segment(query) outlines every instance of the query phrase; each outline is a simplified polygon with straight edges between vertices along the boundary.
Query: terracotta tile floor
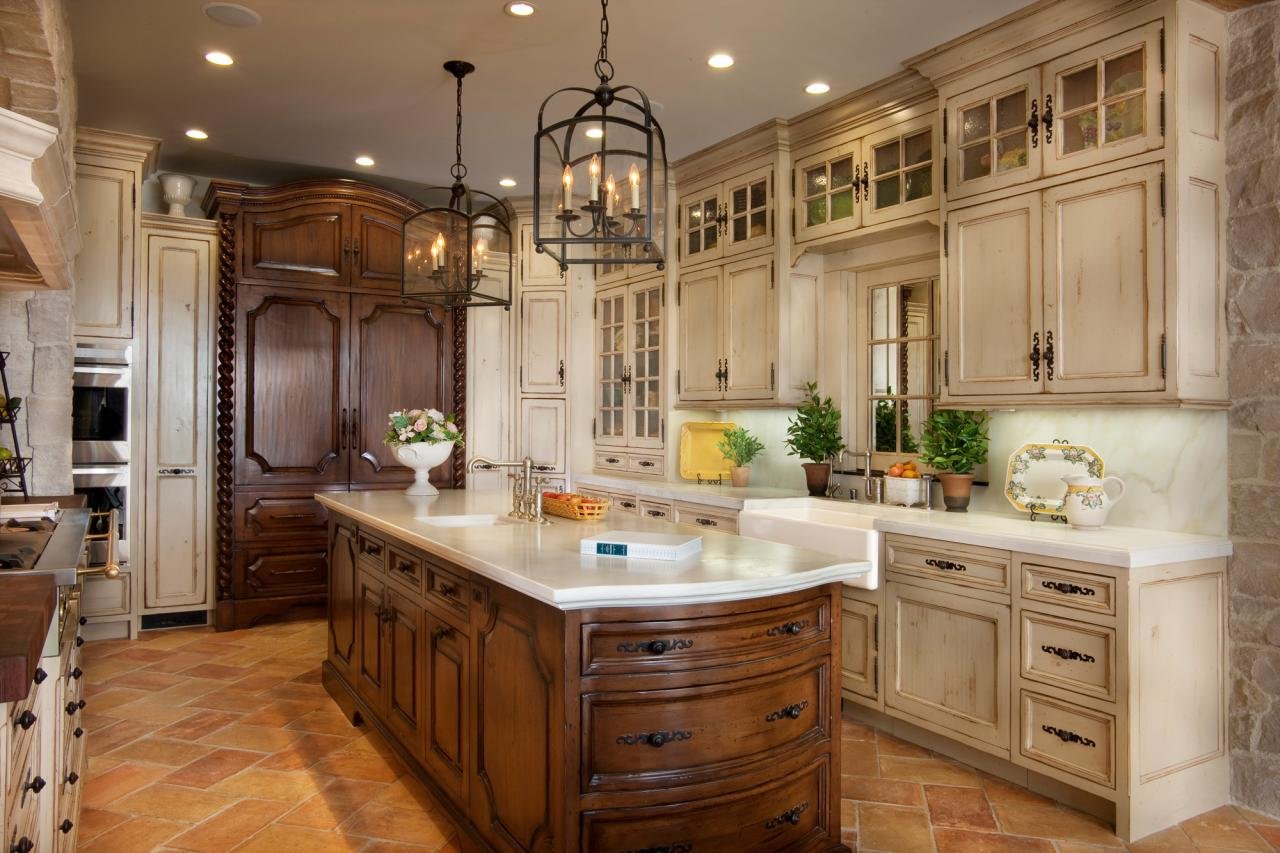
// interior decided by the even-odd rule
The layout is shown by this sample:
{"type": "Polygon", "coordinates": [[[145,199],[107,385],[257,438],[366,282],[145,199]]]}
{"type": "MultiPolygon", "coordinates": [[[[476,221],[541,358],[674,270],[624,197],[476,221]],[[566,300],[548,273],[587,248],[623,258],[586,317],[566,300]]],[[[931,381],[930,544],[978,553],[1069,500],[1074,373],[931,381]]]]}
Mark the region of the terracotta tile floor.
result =
{"type": "MultiPolygon", "coordinates": [[[[96,641],[85,645],[88,706],[85,713],[90,758],[81,820],[80,849],[87,851],[264,851],[277,852],[458,850],[452,826],[428,792],[410,775],[376,734],[349,726],[318,682],[326,631],[323,622],[296,622],[220,634],[206,628],[146,633],[140,641],[96,641]]],[[[843,731],[842,824],[849,847],[867,851],[1082,853],[1124,847],[1106,825],[1022,789],[847,719],[843,731]]],[[[1280,822],[1227,806],[1131,846],[1134,851],[1280,851],[1280,822]]]]}

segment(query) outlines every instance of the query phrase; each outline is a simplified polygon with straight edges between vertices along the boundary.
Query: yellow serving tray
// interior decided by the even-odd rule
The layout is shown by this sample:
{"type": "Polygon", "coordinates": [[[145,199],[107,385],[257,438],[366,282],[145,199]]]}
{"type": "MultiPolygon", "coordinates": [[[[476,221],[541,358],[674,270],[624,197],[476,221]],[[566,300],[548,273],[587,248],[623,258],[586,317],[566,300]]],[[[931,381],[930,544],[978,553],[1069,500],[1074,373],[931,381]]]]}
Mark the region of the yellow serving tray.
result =
{"type": "Polygon", "coordinates": [[[679,447],[679,474],[683,479],[696,480],[700,477],[704,480],[721,478],[728,482],[731,466],[723,456],[717,446],[725,431],[737,427],[734,422],[686,422],[681,427],[679,447]]]}

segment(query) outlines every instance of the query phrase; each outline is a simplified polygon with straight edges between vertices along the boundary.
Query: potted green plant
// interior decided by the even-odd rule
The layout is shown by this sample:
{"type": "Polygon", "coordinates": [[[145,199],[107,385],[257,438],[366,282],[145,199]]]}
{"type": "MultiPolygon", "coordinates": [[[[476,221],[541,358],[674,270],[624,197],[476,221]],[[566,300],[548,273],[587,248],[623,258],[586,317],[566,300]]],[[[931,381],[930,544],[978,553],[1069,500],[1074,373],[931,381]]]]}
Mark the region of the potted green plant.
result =
{"type": "Polygon", "coordinates": [[[746,487],[749,482],[751,462],[764,451],[764,444],[745,427],[734,427],[724,431],[722,439],[718,442],[717,446],[725,460],[731,463],[731,482],[734,487],[746,487]]]}
{"type": "Polygon", "coordinates": [[[921,440],[922,448],[920,460],[936,469],[939,473],[946,509],[952,512],[966,512],[970,501],[973,481],[973,469],[987,460],[989,444],[989,417],[987,412],[939,409],[933,412],[925,425],[921,440]]]}
{"type": "Polygon", "coordinates": [[[823,398],[817,392],[817,383],[807,383],[808,396],[797,410],[796,417],[788,423],[786,446],[790,454],[810,461],[801,464],[805,471],[807,487],[810,495],[818,497],[825,496],[831,472],[831,463],[845,448],[840,431],[840,412],[829,397],[823,398]]]}

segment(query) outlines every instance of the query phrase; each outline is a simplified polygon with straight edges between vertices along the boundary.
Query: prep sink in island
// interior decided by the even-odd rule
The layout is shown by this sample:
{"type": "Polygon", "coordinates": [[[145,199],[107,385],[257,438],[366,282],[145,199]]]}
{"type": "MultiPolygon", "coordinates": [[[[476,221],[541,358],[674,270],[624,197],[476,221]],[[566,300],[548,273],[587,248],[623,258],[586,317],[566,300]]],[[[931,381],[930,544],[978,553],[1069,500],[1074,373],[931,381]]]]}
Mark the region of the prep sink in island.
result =
{"type": "Polygon", "coordinates": [[[840,841],[840,614],[842,585],[870,571],[871,563],[704,530],[701,554],[676,562],[581,556],[580,539],[607,531],[671,532],[671,525],[613,513],[600,523],[563,520],[544,526],[507,520],[505,494],[458,491],[421,499],[390,491],[316,494],[330,513],[329,644],[323,682],[347,714],[386,733],[408,765],[436,792],[473,847],[502,850],[845,850],[840,841]]]}

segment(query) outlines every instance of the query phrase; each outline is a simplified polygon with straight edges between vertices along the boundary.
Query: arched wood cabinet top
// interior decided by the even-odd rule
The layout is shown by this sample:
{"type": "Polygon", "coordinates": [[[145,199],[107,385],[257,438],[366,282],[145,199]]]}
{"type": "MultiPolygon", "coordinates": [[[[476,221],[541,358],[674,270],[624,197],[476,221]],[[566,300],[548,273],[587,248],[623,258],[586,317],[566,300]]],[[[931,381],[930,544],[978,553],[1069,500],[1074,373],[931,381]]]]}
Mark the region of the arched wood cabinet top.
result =
{"type": "Polygon", "coordinates": [[[244,210],[267,210],[295,205],[304,202],[344,202],[381,207],[404,218],[423,209],[424,205],[404,195],[386,188],[350,179],[317,178],[296,181],[276,186],[253,186],[242,182],[223,180],[212,180],[201,203],[207,216],[214,217],[219,213],[232,213],[244,210]]]}

